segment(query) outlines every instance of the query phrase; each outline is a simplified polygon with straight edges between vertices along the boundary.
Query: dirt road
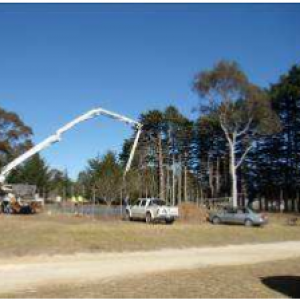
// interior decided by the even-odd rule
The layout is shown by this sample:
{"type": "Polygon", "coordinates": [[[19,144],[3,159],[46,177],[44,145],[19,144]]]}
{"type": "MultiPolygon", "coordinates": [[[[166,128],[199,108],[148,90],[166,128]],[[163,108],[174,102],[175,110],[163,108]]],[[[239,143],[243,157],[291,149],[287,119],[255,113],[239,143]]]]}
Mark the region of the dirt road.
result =
{"type": "Polygon", "coordinates": [[[202,268],[212,266],[220,266],[249,264],[300,257],[300,242],[276,242],[278,243],[238,245],[208,248],[168,249],[158,251],[140,252],[136,252],[84,254],[57,256],[22,257],[5,260],[0,260],[0,290],[2,294],[24,290],[33,290],[38,287],[43,285],[68,283],[89,282],[103,280],[108,280],[113,278],[137,274],[194,268],[202,268]]]}

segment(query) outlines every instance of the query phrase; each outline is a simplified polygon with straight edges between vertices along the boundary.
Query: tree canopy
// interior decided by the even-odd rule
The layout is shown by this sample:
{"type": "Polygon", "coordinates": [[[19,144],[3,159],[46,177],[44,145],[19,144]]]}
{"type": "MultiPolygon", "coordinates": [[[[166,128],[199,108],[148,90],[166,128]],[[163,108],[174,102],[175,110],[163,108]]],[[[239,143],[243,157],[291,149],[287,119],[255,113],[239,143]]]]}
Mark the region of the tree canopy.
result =
{"type": "MultiPolygon", "coordinates": [[[[140,197],[160,197],[173,204],[189,201],[199,202],[208,199],[229,196],[234,191],[234,205],[243,204],[242,194],[249,200],[258,198],[262,209],[278,209],[278,203],[284,200],[286,209],[300,211],[300,65],[295,65],[275,83],[268,88],[262,88],[252,83],[246,74],[236,62],[228,61],[221,61],[210,69],[199,72],[194,78],[193,89],[200,97],[198,114],[193,119],[186,117],[176,106],[169,106],[162,110],[154,109],[141,113],[139,120],[143,125],[143,129],[131,169],[124,180],[124,170],[135,135],[124,141],[120,153],[109,152],[89,160],[85,169],[80,173],[76,182],[72,182],[65,171],[51,169],[40,153],[11,173],[9,182],[36,184],[40,190],[53,191],[66,197],[79,194],[89,199],[95,197],[107,203],[121,203],[122,198],[129,196],[131,200],[140,197]]],[[[0,109],[0,162],[2,166],[32,145],[31,139],[32,131],[16,114],[0,109]]]]}
{"type": "Polygon", "coordinates": [[[276,115],[272,109],[270,101],[266,92],[249,81],[247,77],[236,62],[219,61],[212,70],[200,72],[195,79],[194,88],[199,94],[201,98],[207,101],[206,105],[202,105],[202,109],[212,117],[217,118],[228,142],[230,158],[230,168],[232,179],[232,199],[234,207],[238,205],[237,174],[237,170],[241,165],[249,152],[254,146],[254,142],[258,135],[270,134],[275,133],[277,128],[279,128],[279,123],[276,115]],[[240,151],[240,158],[236,158],[240,151]]]}
{"type": "Polygon", "coordinates": [[[21,119],[16,113],[10,112],[0,107],[0,166],[3,166],[9,162],[10,160],[26,150],[32,145],[31,138],[32,134],[32,130],[29,126],[25,125],[21,119]]]}

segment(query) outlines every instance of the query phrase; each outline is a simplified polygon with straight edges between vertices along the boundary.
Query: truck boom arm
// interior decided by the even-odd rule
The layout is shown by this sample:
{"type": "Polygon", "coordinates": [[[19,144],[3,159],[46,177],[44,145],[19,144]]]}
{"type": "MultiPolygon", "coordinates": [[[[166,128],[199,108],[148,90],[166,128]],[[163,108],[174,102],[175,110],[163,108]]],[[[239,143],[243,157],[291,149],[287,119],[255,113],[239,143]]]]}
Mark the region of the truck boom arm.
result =
{"type": "Polygon", "coordinates": [[[0,177],[0,184],[4,183],[9,173],[18,166],[36,154],[55,143],[61,141],[63,134],[67,131],[71,129],[80,123],[98,116],[103,115],[112,118],[130,125],[137,129],[137,133],[130,154],[128,161],[126,166],[124,176],[129,171],[134,155],[138,142],[142,127],[140,123],[119,114],[100,108],[96,108],[76,118],[75,119],[56,131],[56,133],[51,136],[47,138],[43,141],[30,149],[7,165],[1,170],[0,177]]]}

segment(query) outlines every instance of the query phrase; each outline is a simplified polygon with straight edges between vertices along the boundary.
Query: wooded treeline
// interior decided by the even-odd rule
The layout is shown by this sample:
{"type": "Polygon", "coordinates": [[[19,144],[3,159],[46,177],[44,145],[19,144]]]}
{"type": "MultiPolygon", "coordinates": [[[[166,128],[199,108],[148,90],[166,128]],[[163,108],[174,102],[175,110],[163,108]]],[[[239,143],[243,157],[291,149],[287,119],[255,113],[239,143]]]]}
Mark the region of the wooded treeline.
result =
{"type": "MultiPolygon", "coordinates": [[[[199,202],[206,198],[231,197],[232,181],[230,166],[231,160],[228,141],[219,121],[216,117],[216,112],[229,108],[240,120],[245,101],[241,98],[228,108],[221,103],[216,108],[212,106],[207,110],[199,109],[199,105],[195,102],[195,119],[191,120],[185,116],[175,106],[170,106],[163,110],[151,110],[140,115],[139,119],[144,127],[131,170],[124,180],[123,173],[132,143],[132,138],[125,141],[120,154],[111,152],[88,161],[86,169],[80,173],[77,181],[71,181],[65,172],[50,169],[41,157],[37,156],[11,174],[9,181],[35,184],[46,193],[54,191],[68,198],[72,194],[80,194],[90,199],[95,197],[109,203],[120,203],[120,199],[129,196],[131,200],[140,197],[160,197],[171,203],[176,204],[186,201],[199,202]]],[[[300,65],[295,65],[274,84],[262,91],[269,99],[271,108],[277,115],[280,121],[280,129],[261,133],[251,140],[252,146],[244,161],[237,170],[237,184],[240,203],[245,199],[264,199],[261,203],[262,209],[278,209],[281,200],[285,201],[285,210],[300,211],[299,195],[300,191],[300,65]]],[[[2,166],[18,153],[16,151],[22,151],[30,145],[31,130],[22,123],[17,116],[0,109],[0,162],[2,166]]],[[[254,125],[236,147],[236,157],[240,160],[255,130],[254,125]]],[[[275,126],[270,114],[264,114],[258,100],[251,107],[260,112],[260,122],[271,129],[275,126]]],[[[210,77],[210,85],[220,91],[216,78],[210,77]]],[[[226,78],[226,87],[232,89],[232,75],[226,78]]],[[[251,116],[250,121],[243,122],[243,126],[254,123],[251,116]]],[[[196,92],[198,86],[194,84],[196,92]]]]}

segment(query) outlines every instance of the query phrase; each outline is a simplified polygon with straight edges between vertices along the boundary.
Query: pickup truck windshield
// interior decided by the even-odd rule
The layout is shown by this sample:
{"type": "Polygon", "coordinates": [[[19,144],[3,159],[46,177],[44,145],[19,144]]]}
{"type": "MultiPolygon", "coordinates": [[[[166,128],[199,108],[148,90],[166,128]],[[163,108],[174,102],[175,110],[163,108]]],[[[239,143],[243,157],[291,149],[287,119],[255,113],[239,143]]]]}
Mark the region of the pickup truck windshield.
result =
{"type": "Polygon", "coordinates": [[[150,202],[150,206],[162,206],[166,205],[165,201],[159,199],[155,199],[150,202]]]}

